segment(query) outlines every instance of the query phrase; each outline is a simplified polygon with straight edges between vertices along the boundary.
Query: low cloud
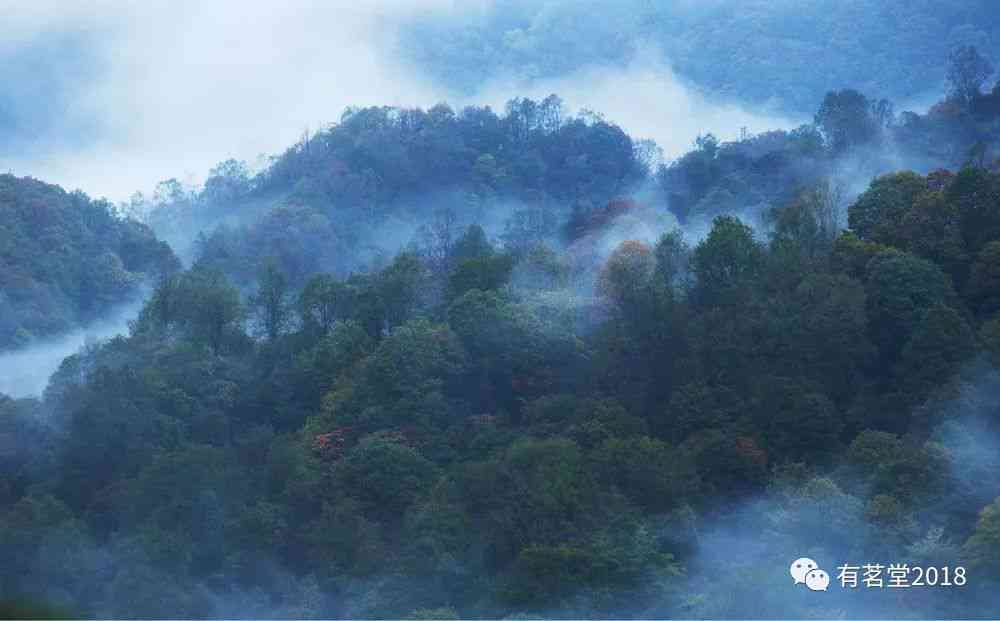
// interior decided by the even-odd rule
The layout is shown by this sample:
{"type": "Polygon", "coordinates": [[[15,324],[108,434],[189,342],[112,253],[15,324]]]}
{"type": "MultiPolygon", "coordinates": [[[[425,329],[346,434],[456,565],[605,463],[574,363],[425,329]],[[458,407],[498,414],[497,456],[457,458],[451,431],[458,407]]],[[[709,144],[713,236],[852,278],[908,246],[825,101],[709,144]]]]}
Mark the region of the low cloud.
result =
{"type": "MultiPolygon", "coordinates": [[[[71,88],[73,97],[66,109],[99,129],[82,146],[43,136],[26,149],[0,149],[0,167],[120,201],[137,189],[149,190],[160,179],[172,176],[198,182],[213,164],[230,157],[253,160],[258,154],[280,152],[307,130],[336,120],[349,105],[433,105],[439,98],[415,75],[402,69],[383,52],[391,48],[392,23],[415,12],[442,4],[441,0],[389,1],[376,6],[306,1],[287,3],[180,2],[96,2],[72,6],[52,1],[20,6],[0,29],[0,58],[35,65],[55,76],[52,64],[63,61],[46,46],[30,48],[33,42],[73,35],[77,50],[88,55],[92,81],[83,86],[53,79],[47,90],[58,95],[71,88]]],[[[52,128],[80,132],[81,123],[67,127],[50,121],[52,128]]],[[[33,102],[17,101],[18,108],[27,109],[33,102]]]]}
{"type": "Polygon", "coordinates": [[[602,114],[608,120],[618,124],[635,138],[649,138],[655,140],[668,158],[678,157],[691,149],[699,134],[712,133],[723,140],[737,140],[743,127],[750,133],[793,127],[802,123],[775,115],[750,111],[736,104],[716,101],[681,81],[663,60],[663,54],[653,46],[646,46],[640,50],[626,67],[588,67],[555,79],[525,81],[514,78],[496,78],[472,99],[499,107],[507,100],[516,96],[542,98],[551,93],[558,94],[572,113],[584,109],[602,114]]]}
{"type": "Polygon", "coordinates": [[[585,108],[601,113],[637,137],[654,138],[670,157],[687,151],[698,134],[710,131],[724,139],[736,138],[743,126],[751,132],[793,125],[788,120],[750,112],[734,104],[716,103],[679,81],[655,49],[642,49],[626,68],[589,67],[558,78],[525,82],[508,76],[491,76],[485,87],[470,97],[444,91],[401,56],[395,38],[401,24],[425,14],[448,15],[467,9],[447,0],[400,0],[361,6],[305,0],[280,4],[201,3],[183,0],[137,4],[113,1],[74,5],[46,1],[18,8],[1,27],[0,59],[38,73],[39,88],[7,96],[14,118],[7,128],[0,122],[0,142],[17,147],[0,150],[0,169],[47,180],[119,202],[136,190],[150,191],[157,181],[174,176],[192,185],[201,181],[211,166],[231,156],[254,163],[260,155],[279,153],[306,132],[336,121],[346,107],[371,105],[428,106],[447,100],[455,106],[490,104],[500,109],[510,97],[559,94],[572,112],[585,108]],[[27,137],[16,130],[30,120],[41,129],[27,137]],[[39,98],[60,104],[38,109],[39,98]]]}
{"type": "Polygon", "coordinates": [[[16,398],[37,397],[42,395],[52,374],[57,370],[64,359],[77,353],[89,343],[99,342],[128,332],[128,322],[137,318],[142,303],[138,300],[110,310],[105,319],[59,337],[34,344],[24,349],[0,353],[0,393],[16,398]]]}

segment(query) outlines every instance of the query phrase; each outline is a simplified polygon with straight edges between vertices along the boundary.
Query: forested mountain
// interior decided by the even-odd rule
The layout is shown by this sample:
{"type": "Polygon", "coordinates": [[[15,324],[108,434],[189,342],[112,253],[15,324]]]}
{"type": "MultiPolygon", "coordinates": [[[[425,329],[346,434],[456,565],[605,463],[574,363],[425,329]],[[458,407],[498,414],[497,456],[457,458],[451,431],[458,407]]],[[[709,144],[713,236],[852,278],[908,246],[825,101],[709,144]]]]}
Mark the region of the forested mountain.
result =
{"type": "Polygon", "coordinates": [[[0,350],[29,345],[35,340],[54,335],[101,317],[109,307],[135,297],[142,283],[152,285],[157,277],[181,267],[170,248],[156,238],[148,227],[136,221],[119,217],[108,202],[92,200],[81,192],[67,193],[58,187],[30,178],[20,178],[0,174],[0,339],[0,350]]]}
{"type": "MultiPolygon", "coordinates": [[[[28,180],[5,179],[19,196],[46,193],[23,217],[69,202],[87,252],[95,230],[124,273],[161,273],[130,332],[65,359],[41,400],[0,398],[0,557],[0,593],[95,617],[496,618],[671,617],[997,617],[1000,612],[1000,175],[997,163],[998,93],[973,71],[956,73],[951,94],[925,115],[894,115],[889,104],[849,89],[829,92],[809,125],[725,143],[703,135],[692,152],[670,162],[598,114],[565,115],[557,98],[512,101],[501,115],[486,108],[362,108],[293,146],[256,175],[236,160],[220,164],[199,191],[165,181],[150,205],[133,204],[166,239],[193,241],[187,270],[140,224],[113,216],[108,206],[28,180]],[[873,563],[962,568],[963,586],[811,592],[790,583],[789,561],[813,557],[836,579],[837,565],[873,563]]],[[[48,237],[24,232],[33,245],[48,237]]]]}
{"type": "MultiPolygon", "coordinates": [[[[295,144],[254,177],[241,162],[228,161],[214,169],[200,192],[193,194],[174,180],[162,183],[153,199],[150,223],[159,234],[182,245],[192,231],[228,222],[252,226],[242,237],[251,247],[222,249],[217,246],[240,245],[226,229],[215,233],[204,252],[229,255],[252,274],[262,245],[287,261],[309,261],[330,271],[349,272],[374,251],[396,252],[434,212],[451,211],[465,222],[501,224],[508,216],[517,219],[511,225],[539,236],[547,235],[568,209],[589,211],[638,186],[654,164],[654,144],[640,150],[621,128],[595,115],[568,116],[557,96],[537,102],[529,99],[511,100],[501,115],[486,107],[468,107],[457,113],[444,104],[426,110],[383,107],[346,110],[340,122],[295,144]],[[267,235],[276,231],[301,231],[315,238],[297,248],[280,247],[281,241],[267,235]],[[316,240],[323,240],[325,247],[315,254],[316,240]],[[310,253],[311,257],[288,257],[293,252],[310,253]],[[267,212],[275,204],[282,209],[267,212]]],[[[302,275],[306,270],[288,265],[290,273],[302,275]]]]}
{"type": "Polygon", "coordinates": [[[231,159],[215,167],[201,190],[190,190],[174,179],[161,183],[150,201],[132,207],[149,213],[147,222],[185,256],[212,261],[244,288],[266,261],[277,260],[298,287],[312,272],[327,271],[343,276],[388,259],[399,247],[413,241],[431,245],[433,237],[477,223],[509,247],[574,241],[594,223],[613,219],[607,210],[616,198],[641,195],[643,204],[672,215],[690,230],[706,231],[715,216],[729,213],[761,225],[774,205],[787,203],[803,190],[826,182],[842,202],[859,194],[876,175],[905,168],[926,174],[938,168],[958,169],[973,160],[982,166],[1000,156],[1000,90],[983,91],[991,64],[970,46],[966,58],[953,59],[952,66],[960,68],[948,96],[924,114],[897,112],[888,100],[870,98],[853,88],[829,92],[821,101],[811,122],[790,131],[774,130],[724,143],[710,133],[699,137],[694,150],[667,163],[653,141],[634,139],[595,112],[567,113],[557,95],[539,101],[523,98],[511,100],[500,115],[488,107],[469,106],[457,111],[443,103],[428,110],[385,107],[348,109],[339,123],[314,134],[308,134],[255,175],[242,163],[231,159]]]}
{"type": "MultiPolygon", "coordinates": [[[[724,144],[710,134],[699,138],[695,149],[659,170],[658,178],[670,210],[682,221],[706,221],[721,213],[740,212],[761,220],[772,204],[790,201],[794,193],[823,179],[833,179],[841,192],[852,195],[862,191],[873,177],[892,170],[909,169],[927,173],[939,168],[957,169],[972,162],[981,167],[1000,156],[1000,88],[982,94],[977,88],[965,101],[956,94],[938,103],[923,115],[905,111],[896,115],[892,103],[884,99],[874,100],[851,88],[827,93],[814,116],[815,122],[789,131],[775,130],[724,144]]],[[[984,59],[970,47],[973,64],[984,59]]]]}
{"type": "Polygon", "coordinates": [[[737,3],[720,0],[661,2],[623,0],[613,4],[564,0],[507,0],[490,3],[468,3],[463,12],[429,11],[402,26],[398,43],[416,67],[456,90],[473,92],[490,80],[514,78],[526,83],[555,78],[577,70],[596,67],[618,72],[649,48],[687,82],[704,91],[756,106],[769,106],[799,118],[810,113],[823,93],[849,85],[863,92],[900,101],[918,100],[936,92],[946,79],[942,61],[955,46],[974,45],[989,57],[1000,58],[1000,25],[990,0],[814,0],[804,3],[793,0],[750,0],[737,3]]]}

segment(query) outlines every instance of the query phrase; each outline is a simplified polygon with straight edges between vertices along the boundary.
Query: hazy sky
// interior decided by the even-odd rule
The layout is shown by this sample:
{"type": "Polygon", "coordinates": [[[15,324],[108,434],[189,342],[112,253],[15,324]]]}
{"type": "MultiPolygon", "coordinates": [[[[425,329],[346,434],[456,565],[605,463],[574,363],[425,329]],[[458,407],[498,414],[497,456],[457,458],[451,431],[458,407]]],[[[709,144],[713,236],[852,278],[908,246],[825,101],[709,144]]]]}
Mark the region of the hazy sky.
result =
{"type": "Polygon", "coordinates": [[[337,119],[346,105],[391,104],[426,105],[437,100],[425,87],[379,54],[387,47],[385,18],[398,18],[435,2],[382,2],[378,8],[355,8],[348,2],[180,2],[50,2],[37,6],[18,1],[3,8],[13,19],[0,23],[1,54],[32,47],[36,57],[21,60],[44,67],[52,96],[71,89],[68,114],[54,110],[48,127],[52,131],[15,152],[3,149],[0,166],[118,199],[167,177],[201,176],[212,164],[231,156],[252,160],[261,152],[274,152],[290,144],[307,128],[337,119]],[[73,37],[79,53],[90,59],[91,79],[81,85],[63,75],[55,65],[64,60],[58,50],[33,42],[65,40],[73,37]],[[66,140],[59,132],[77,132],[84,128],[93,137],[85,141],[66,140]]]}
{"type": "Polygon", "coordinates": [[[637,136],[655,138],[670,156],[685,152],[699,132],[711,130],[723,137],[735,137],[741,125],[756,130],[790,125],[788,121],[755,115],[732,106],[706,102],[681,85],[656,53],[640,54],[626,71],[594,68],[527,86],[494,75],[480,94],[461,98],[435,87],[394,51],[395,27],[425,12],[468,10],[468,4],[446,0],[394,0],[375,3],[300,1],[288,2],[58,2],[0,2],[0,74],[6,94],[0,93],[0,168],[121,201],[137,189],[149,192],[157,181],[173,176],[194,184],[216,163],[232,156],[253,163],[260,154],[281,152],[305,131],[337,120],[346,106],[375,105],[426,106],[445,100],[455,106],[479,102],[498,106],[514,95],[543,96],[556,91],[572,112],[584,107],[601,112],[637,136]]]}

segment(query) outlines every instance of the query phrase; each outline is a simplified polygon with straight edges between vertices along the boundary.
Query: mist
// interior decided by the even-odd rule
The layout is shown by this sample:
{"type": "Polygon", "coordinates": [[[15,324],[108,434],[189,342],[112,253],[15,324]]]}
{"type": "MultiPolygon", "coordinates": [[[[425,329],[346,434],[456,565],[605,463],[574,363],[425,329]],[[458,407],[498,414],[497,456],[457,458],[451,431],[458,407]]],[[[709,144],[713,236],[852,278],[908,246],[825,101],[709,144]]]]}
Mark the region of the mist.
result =
{"type": "MultiPolygon", "coordinates": [[[[405,0],[359,5],[303,0],[282,4],[113,1],[74,5],[46,1],[12,11],[0,30],[0,76],[14,86],[0,95],[0,167],[123,202],[140,189],[143,225],[71,195],[59,209],[95,226],[58,226],[42,190],[21,180],[0,198],[26,251],[0,242],[0,287],[28,289],[55,281],[82,309],[103,308],[102,319],[53,338],[9,330],[27,348],[0,353],[0,441],[0,552],[19,555],[0,575],[0,589],[102,616],[279,617],[496,617],[508,615],[729,618],[960,616],[1000,610],[987,571],[973,589],[978,610],[960,592],[848,592],[836,585],[838,564],[871,562],[955,565],[1000,488],[1000,373],[996,368],[1000,303],[973,286],[949,288],[951,274],[986,273],[989,240],[946,239],[964,252],[941,256],[907,219],[888,240],[864,229],[833,253],[802,223],[793,244],[768,243],[776,211],[815,190],[816,225],[830,207],[840,233],[850,204],[883,172],[962,165],[908,140],[904,128],[934,144],[940,116],[881,126],[840,152],[826,130],[806,126],[819,79],[794,90],[827,32],[814,27],[831,1],[755,3],[746,12],[768,27],[691,39],[668,19],[683,15],[699,28],[740,12],[741,3],[685,0],[665,9],[630,1],[626,12],[592,2],[405,0]],[[775,5],[791,20],[782,40],[812,51],[790,59],[782,95],[761,99],[784,64],[762,68],[753,93],[731,73],[774,56],[728,58],[734,41],[771,42],[775,5]],[[814,557],[832,578],[828,594],[791,584],[787,564],[800,556],[814,557]],[[159,286],[141,322],[134,322],[150,295],[106,297],[140,281],[159,286]],[[179,178],[173,197],[152,198],[157,181],[179,178]],[[514,100],[549,96],[541,115],[514,100]],[[80,353],[79,373],[58,372],[63,360],[80,353]],[[447,79],[450,57],[472,74],[447,79]],[[752,231],[715,217],[736,214],[752,231]],[[900,343],[875,342],[894,329],[900,343]]],[[[937,177],[913,180],[912,214],[928,195],[960,215],[1000,184],[1000,176],[982,166],[936,196],[937,177]]],[[[899,77],[907,108],[928,109],[937,74],[917,86],[899,77]]],[[[43,315],[57,295],[14,299],[31,314],[43,315]]],[[[880,98],[878,75],[838,86],[880,98]]],[[[978,212],[975,228],[1000,233],[1000,222],[978,212]]],[[[953,40],[991,40],[960,28],[953,40]]]]}
{"type": "MultiPolygon", "coordinates": [[[[1000,479],[997,474],[1000,452],[1000,436],[997,432],[1000,421],[1000,372],[979,360],[963,370],[962,379],[914,409],[914,415],[933,427],[928,440],[945,451],[944,471],[935,474],[947,482],[948,492],[933,507],[926,507],[920,523],[903,526],[900,530],[912,529],[903,537],[887,524],[872,524],[866,517],[875,494],[860,470],[843,464],[827,469],[803,470],[782,482],[780,476],[766,493],[724,510],[695,534],[698,551],[690,566],[689,587],[692,591],[709,592],[712,596],[692,609],[694,616],[714,618],[770,618],[801,615],[806,611],[818,617],[885,618],[897,615],[901,603],[920,599],[916,592],[898,592],[895,596],[884,589],[842,589],[837,579],[837,566],[869,563],[962,564],[961,548],[980,509],[1000,494],[1000,479]],[[820,598],[790,581],[787,564],[803,555],[813,559],[831,576],[831,589],[820,598]],[[936,515],[962,513],[965,521],[944,523],[936,515]]],[[[1000,604],[994,592],[964,593],[958,590],[923,600],[923,605],[945,617],[962,604],[988,617],[1000,604]],[[977,597],[975,606],[967,598],[977,597]]],[[[667,516],[670,529],[683,531],[683,521],[667,516]]],[[[908,438],[910,445],[919,445],[920,439],[908,438]]]]}
{"type": "MultiPolygon", "coordinates": [[[[117,201],[137,190],[151,191],[157,181],[172,176],[197,184],[213,164],[233,156],[253,162],[259,154],[279,152],[303,133],[337,120],[345,107],[372,105],[432,105],[440,96],[382,51],[391,47],[391,23],[428,7],[445,5],[443,0],[396,1],[361,5],[304,1],[282,4],[203,3],[187,1],[146,3],[104,2],[72,5],[51,1],[35,2],[30,10],[18,10],[0,26],[0,35],[8,41],[0,49],[0,58],[32,53],[28,60],[54,74],[61,58],[51,46],[31,46],[34,41],[69,36],[87,68],[88,81],[49,80],[48,92],[72,100],[65,108],[80,120],[66,127],[57,120],[64,111],[57,108],[37,122],[53,128],[23,151],[0,151],[0,169],[11,169],[15,174],[35,176],[117,201]],[[81,133],[83,125],[92,129],[70,144],[46,141],[58,128],[81,133]]],[[[20,111],[32,107],[33,100],[14,101],[20,111]]]]}
{"type": "Polygon", "coordinates": [[[624,67],[589,66],[559,77],[526,81],[515,76],[498,76],[491,79],[475,97],[481,101],[502,109],[503,102],[518,95],[541,99],[551,93],[556,93],[565,101],[567,109],[573,111],[587,110],[599,113],[609,121],[619,125],[635,138],[653,139],[669,160],[691,150],[697,136],[712,133],[723,140],[738,140],[743,132],[756,133],[769,130],[793,128],[806,120],[783,117],[772,113],[752,111],[735,102],[721,101],[678,78],[658,47],[653,44],[647,44],[636,51],[635,55],[624,67]]]}
{"type": "Polygon", "coordinates": [[[397,42],[398,31],[424,14],[461,14],[467,6],[445,0],[405,0],[353,6],[304,0],[280,5],[208,4],[186,1],[133,4],[110,2],[71,6],[56,2],[41,2],[0,25],[0,59],[38,68],[39,75],[30,82],[13,73],[9,78],[21,87],[3,96],[11,118],[6,140],[12,148],[0,150],[0,169],[40,178],[122,202],[138,189],[149,195],[157,182],[173,176],[194,187],[202,182],[211,166],[231,157],[259,165],[307,132],[337,121],[345,108],[374,105],[425,107],[444,101],[454,106],[491,104],[499,109],[511,97],[557,93],[566,100],[568,109],[598,111],[636,137],[654,138],[670,158],[687,151],[697,135],[711,131],[724,138],[737,138],[744,127],[751,131],[793,126],[796,120],[750,112],[735,103],[721,103],[678,79],[655,45],[641,49],[624,68],[588,66],[556,78],[527,82],[506,72],[491,76],[471,95],[434,82],[397,42]],[[38,107],[38,98],[52,103],[38,107]]]}
{"type": "Polygon", "coordinates": [[[35,343],[25,348],[0,353],[0,393],[16,398],[37,397],[42,395],[51,375],[57,370],[64,359],[77,353],[86,346],[96,344],[119,335],[128,335],[128,323],[136,318],[145,300],[144,295],[134,301],[109,309],[102,319],[58,337],[35,343]]]}

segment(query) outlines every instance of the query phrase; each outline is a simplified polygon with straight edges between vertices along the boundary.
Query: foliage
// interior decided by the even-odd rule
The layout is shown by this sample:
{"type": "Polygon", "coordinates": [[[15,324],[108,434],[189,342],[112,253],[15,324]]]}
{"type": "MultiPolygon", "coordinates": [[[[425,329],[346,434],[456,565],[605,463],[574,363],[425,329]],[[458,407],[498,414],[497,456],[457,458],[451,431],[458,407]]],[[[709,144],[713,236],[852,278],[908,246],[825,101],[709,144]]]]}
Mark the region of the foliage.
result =
{"type": "Polygon", "coordinates": [[[729,216],[719,216],[713,223],[713,227],[709,235],[695,250],[692,262],[697,285],[696,297],[700,303],[708,306],[733,303],[742,300],[759,274],[762,265],[763,253],[761,246],[754,238],[753,230],[736,218],[729,216]]]}
{"type": "Polygon", "coordinates": [[[968,105],[979,95],[982,85],[993,72],[993,68],[990,62],[980,54],[974,46],[966,45],[953,49],[949,56],[949,65],[947,73],[947,79],[951,88],[951,95],[968,105]]]}
{"type": "Polygon", "coordinates": [[[875,112],[877,104],[870,102],[863,94],[851,89],[827,93],[815,116],[815,124],[823,134],[834,153],[841,153],[853,147],[866,145],[877,138],[881,127],[878,116],[875,112]]]}
{"type": "Polygon", "coordinates": [[[62,188],[33,179],[0,174],[0,306],[0,350],[29,345],[33,341],[58,334],[105,316],[112,308],[138,296],[141,287],[179,269],[180,265],[169,246],[157,239],[148,227],[134,220],[120,216],[107,201],[91,199],[81,192],[66,193],[62,188]]]}
{"type": "Polygon", "coordinates": [[[964,547],[964,551],[974,568],[986,572],[991,580],[996,580],[1000,572],[1000,567],[997,562],[997,549],[1000,544],[1000,503],[995,501],[982,510],[974,532],[966,542],[964,547]]]}
{"type": "MultiPolygon", "coordinates": [[[[339,124],[297,144],[257,177],[231,161],[214,170],[201,196],[169,183],[160,189],[168,213],[184,200],[220,214],[267,205],[253,225],[222,228],[203,238],[191,268],[161,277],[128,335],[90,346],[63,361],[42,399],[0,399],[0,555],[15,560],[0,569],[0,592],[98,616],[451,618],[478,617],[830,616],[851,613],[785,597],[774,576],[794,556],[966,560],[987,581],[996,578],[996,495],[996,363],[1000,345],[997,290],[1000,173],[971,165],[952,173],[899,172],[877,177],[851,202],[827,167],[887,128],[859,94],[832,97],[826,127],[760,135],[732,144],[703,135],[694,151],[654,173],[636,173],[632,138],[595,116],[565,118],[557,99],[512,101],[502,116],[487,109],[352,109],[339,124]],[[390,221],[417,212],[416,244],[359,257],[365,227],[390,221]],[[689,228],[657,230],[644,241],[621,236],[623,220],[662,208],[667,199],[689,228]],[[501,200],[517,200],[513,225],[491,228],[482,210],[500,209],[501,200]],[[628,195],[635,182],[643,183],[651,208],[628,195]],[[743,218],[728,212],[745,198],[754,202],[743,218]],[[439,192],[442,199],[410,202],[415,193],[439,192]]],[[[867,615],[962,617],[968,605],[942,595],[940,599],[865,601],[867,615]]],[[[67,196],[84,214],[96,204],[67,196]]],[[[110,231],[134,224],[110,219],[110,231]]]]}

